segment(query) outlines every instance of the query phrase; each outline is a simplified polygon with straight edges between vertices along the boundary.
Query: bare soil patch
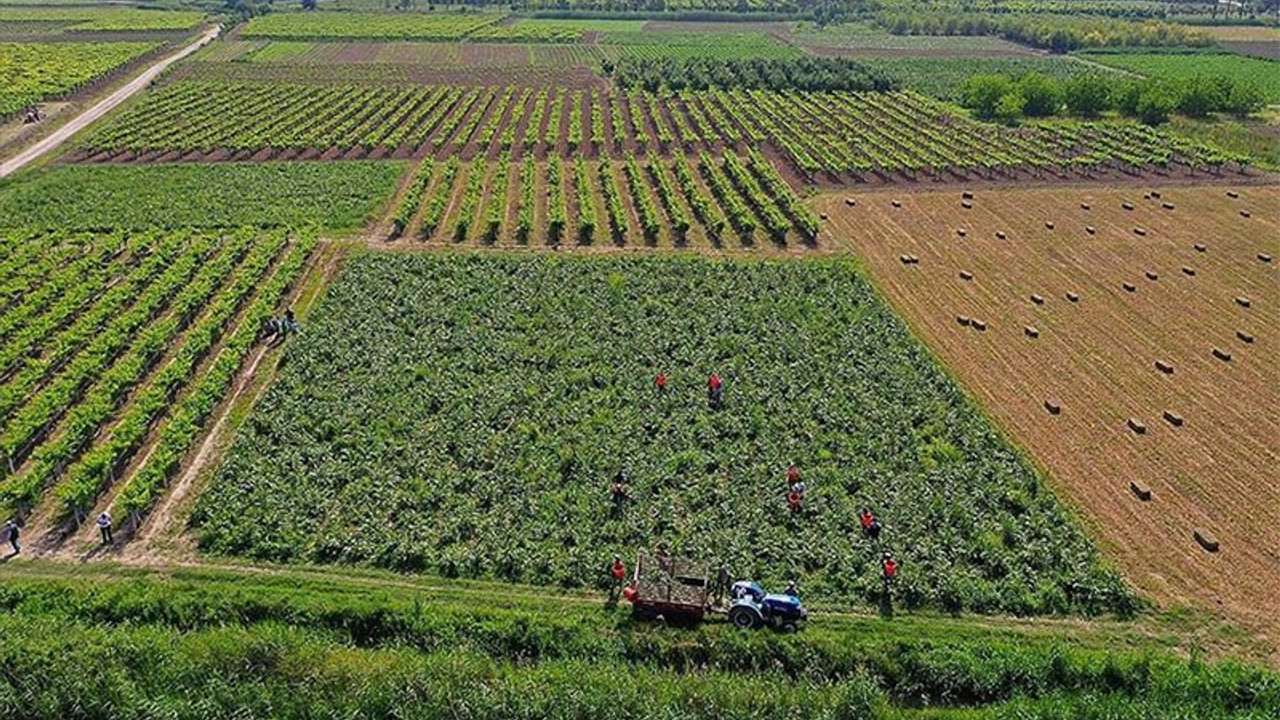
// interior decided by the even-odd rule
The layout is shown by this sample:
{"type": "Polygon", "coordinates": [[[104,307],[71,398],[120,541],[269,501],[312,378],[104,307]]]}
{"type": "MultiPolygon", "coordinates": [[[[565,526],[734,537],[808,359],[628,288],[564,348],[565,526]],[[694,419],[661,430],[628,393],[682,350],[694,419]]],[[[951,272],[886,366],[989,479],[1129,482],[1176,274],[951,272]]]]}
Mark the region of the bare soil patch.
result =
{"type": "Polygon", "coordinates": [[[898,188],[869,193],[824,195],[816,205],[830,217],[824,243],[860,254],[881,290],[968,389],[1048,472],[1053,486],[1069,501],[1131,582],[1163,607],[1196,606],[1258,631],[1273,647],[1280,636],[1280,409],[1280,280],[1276,258],[1280,256],[1280,186],[1171,186],[1067,187],[1019,190],[977,189],[964,209],[961,191],[904,193],[898,188]],[[1207,551],[1193,536],[1200,529],[1220,541],[1218,552],[1207,551]]]}

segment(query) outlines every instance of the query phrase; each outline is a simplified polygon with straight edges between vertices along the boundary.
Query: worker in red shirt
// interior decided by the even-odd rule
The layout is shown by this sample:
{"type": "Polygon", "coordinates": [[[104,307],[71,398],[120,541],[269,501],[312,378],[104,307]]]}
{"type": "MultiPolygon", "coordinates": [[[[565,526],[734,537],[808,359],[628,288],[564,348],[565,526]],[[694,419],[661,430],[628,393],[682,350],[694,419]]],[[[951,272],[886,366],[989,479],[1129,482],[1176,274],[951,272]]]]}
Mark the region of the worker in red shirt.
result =
{"type": "Polygon", "coordinates": [[[653,377],[653,386],[658,388],[658,394],[660,395],[667,391],[667,373],[661,372],[653,377]]]}
{"type": "Polygon", "coordinates": [[[723,381],[717,373],[713,372],[709,377],[708,382],[708,396],[711,406],[717,408],[723,405],[723,381]]]}
{"type": "Polygon", "coordinates": [[[787,481],[789,486],[795,486],[801,479],[800,473],[796,465],[790,464],[787,470],[787,481]]]}
{"type": "Polygon", "coordinates": [[[891,552],[886,551],[883,556],[882,563],[883,580],[886,594],[890,592],[895,581],[898,568],[898,564],[893,557],[891,552]]]}
{"type": "Polygon", "coordinates": [[[610,574],[611,578],[610,585],[610,598],[611,602],[616,602],[618,595],[622,589],[626,574],[626,570],[625,566],[619,557],[616,556],[610,568],[610,574]]]}
{"type": "Polygon", "coordinates": [[[882,527],[878,519],[875,518],[869,508],[863,507],[859,514],[860,523],[864,534],[873,540],[878,540],[882,527]]]}

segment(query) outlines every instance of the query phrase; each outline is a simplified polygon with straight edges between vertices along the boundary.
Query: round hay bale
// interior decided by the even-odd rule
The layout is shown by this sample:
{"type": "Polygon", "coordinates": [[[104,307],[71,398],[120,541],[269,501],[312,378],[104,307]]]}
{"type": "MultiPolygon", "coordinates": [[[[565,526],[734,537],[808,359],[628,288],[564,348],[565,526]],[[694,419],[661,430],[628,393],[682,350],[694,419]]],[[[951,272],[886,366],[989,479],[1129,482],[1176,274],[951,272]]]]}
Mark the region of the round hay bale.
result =
{"type": "Polygon", "coordinates": [[[1146,433],[1147,429],[1146,425],[1140,420],[1138,418],[1130,417],[1127,422],[1128,427],[1135,433],[1141,435],[1146,433]]]}
{"type": "Polygon", "coordinates": [[[1086,210],[1090,210],[1091,208],[1090,204],[1086,202],[1081,202],[1080,205],[1081,209],[1086,210]]]}
{"type": "Polygon", "coordinates": [[[1238,296],[1235,298],[1235,302],[1242,307],[1247,308],[1251,307],[1251,301],[1248,297],[1242,296],[1238,296]]]}
{"type": "Polygon", "coordinates": [[[1197,528],[1193,530],[1193,537],[1198,544],[1208,552],[1218,552],[1220,548],[1219,541],[1206,530],[1197,528]]]}
{"type": "Polygon", "coordinates": [[[1202,253],[1207,251],[1207,246],[1202,243],[1197,243],[1192,247],[1198,252],[1202,253]]]}
{"type": "Polygon", "coordinates": [[[1096,229],[1092,226],[1086,226],[1085,229],[1088,234],[1092,235],[1096,233],[1096,229]]]}
{"type": "Polygon", "coordinates": [[[1264,253],[1260,253],[1256,256],[1258,260],[1264,263],[1270,263],[1272,260],[1272,256],[1264,253]]]}
{"type": "Polygon", "coordinates": [[[1137,286],[1134,284],[1126,281],[1122,283],[1123,289],[1128,292],[1136,292],[1137,286]]]}
{"type": "Polygon", "coordinates": [[[1192,268],[1188,266],[1184,266],[1181,268],[1181,272],[1188,276],[1196,276],[1196,271],[1192,268]]]}
{"type": "Polygon", "coordinates": [[[1038,329],[1032,326],[1024,326],[1024,333],[1029,337],[1034,339],[1039,337],[1039,333],[1038,329]]]}
{"type": "Polygon", "coordinates": [[[1133,230],[1134,233],[1140,236],[1144,236],[1148,233],[1146,230],[1140,227],[1135,227],[1133,230]]]}
{"type": "Polygon", "coordinates": [[[1123,202],[1121,206],[1124,210],[1131,211],[1134,209],[1134,205],[1127,202],[1123,202]]]}
{"type": "Polygon", "coordinates": [[[971,326],[975,329],[980,331],[984,331],[987,329],[987,325],[986,321],[975,319],[971,320],[971,326]]]}
{"type": "Polygon", "coordinates": [[[1218,347],[1213,347],[1212,354],[1217,358],[1225,362],[1229,362],[1233,359],[1230,353],[1218,347]]]}
{"type": "Polygon", "coordinates": [[[1246,210],[1241,210],[1239,211],[1241,216],[1247,218],[1251,217],[1250,211],[1246,210]]]}
{"type": "Polygon", "coordinates": [[[1182,416],[1169,410],[1165,410],[1163,413],[1163,418],[1171,425],[1175,427],[1182,427],[1185,421],[1182,416]]]}
{"type": "Polygon", "coordinates": [[[1227,196],[1234,199],[1239,197],[1239,193],[1236,191],[1230,190],[1226,192],[1227,196]]]}
{"type": "Polygon", "coordinates": [[[1254,342],[1254,336],[1247,332],[1239,329],[1236,333],[1237,338],[1246,344],[1250,344],[1254,342]]]}
{"type": "Polygon", "coordinates": [[[1158,273],[1149,270],[1145,272],[1146,278],[1153,281],[1158,280],[1158,273]]]}
{"type": "Polygon", "coordinates": [[[1050,230],[1054,229],[1055,225],[1052,221],[1046,221],[1045,223],[1045,227],[1050,230]]]}
{"type": "Polygon", "coordinates": [[[1079,301],[1080,297],[1077,293],[1073,292],[1067,292],[1065,295],[1067,300],[1074,303],[1079,301]]]}
{"type": "Polygon", "coordinates": [[[968,281],[973,279],[973,274],[968,271],[959,271],[959,277],[964,280],[968,281]]]}
{"type": "Polygon", "coordinates": [[[1174,368],[1172,364],[1162,360],[1157,359],[1155,362],[1155,367],[1163,373],[1168,374],[1174,373],[1174,368]]]}
{"type": "Polygon", "coordinates": [[[1030,299],[1034,304],[1039,305],[1043,305],[1045,301],[1043,297],[1037,294],[1031,294],[1030,299]]]}
{"type": "Polygon", "coordinates": [[[1059,415],[1061,412],[1061,407],[1060,403],[1052,399],[1046,399],[1042,402],[1045,408],[1051,415],[1059,415]]]}
{"type": "Polygon", "coordinates": [[[1130,481],[1130,489],[1136,497],[1142,501],[1146,502],[1152,500],[1152,492],[1150,488],[1144,484],[1137,481],[1130,481]]]}
{"type": "Polygon", "coordinates": [[[996,238],[1002,240],[1006,239],[1006,233],[1002,231],[997,231],[995,234],[996,238]]]}
{"type": "Polygon", "coordinates": [[[971,319],[967,316],[962,315],[958,315],[956,318],[957,323],[962,326],[968,327],[971,323],[971,319]]]}

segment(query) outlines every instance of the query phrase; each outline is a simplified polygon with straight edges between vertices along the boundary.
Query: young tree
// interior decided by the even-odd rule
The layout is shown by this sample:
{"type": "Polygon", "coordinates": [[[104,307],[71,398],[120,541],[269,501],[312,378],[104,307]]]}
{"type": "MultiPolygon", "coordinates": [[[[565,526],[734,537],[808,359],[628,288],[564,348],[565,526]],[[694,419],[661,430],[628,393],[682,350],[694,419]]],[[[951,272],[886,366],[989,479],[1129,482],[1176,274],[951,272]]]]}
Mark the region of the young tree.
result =
{"type": "Polygon", "coordinates": [[[1223,95],[1217,83],[1210,79],[1202,76],[1196,76],[1178,84],[1176,98],[1176,108],[1180,113],[1189,117],[1202,118],[1224,105],[1226,99],[1223,95]]]}
{"type": "Polygon", "coordinates": [[[995,108],[995,117],[1003,122],[1012,124],[1025,114],[1026,101],[1021,94],[1014,90],[1000,97],[995,108]]]}
{"type": "Polygon", "coordinates": [[[1029,117],[1048,117],[1057,114],[1062,104],[1062,94],[1057,84],[1052,80],[1039,73],[1033,72],[1025,75],[1018,81],[1018,92],[1024,100],[1023,113],[1029,117]]]}
{"type": "Polygon", "coordinates": [[[1166,122],[1176,105],[1176,100],[1167,88],[1152,84],[1141,91],[1136,101],[1135,113],[1139,120],[1148,125],[1158,125],[1166,122]]]}
{"type": "Polygon", "coordinates": [[[1098,76],[1090,75],[1082,75],[1070,79],[1065,85],[1063,94],[1065,103],[1070,113],[1090,117],[1095,116],[1108,108],[1110,101],[1110,94],[1108,84],[1105,80],[1098,76]]]}
{"type": "Polygon", "coordinates": [[[1244,117],[1262,110],[1266,104],[1266,98],[1260,87],[1254,83],[1247,81],[1237,81],[1233,82],[1227,93],[1221,109],[1238,117],[1244,117]]]}
{"type": "Polygon", "coordinates": [[[1007,77],[999,75],[977,75],[968,79],[962,87],[960,94],[962,104],[974,111],[976,116],[983,119],[991,119],[997,117],[997,107],[1005,95],[1015,94],[1015,90],[1011,82],[1007,77]]]}

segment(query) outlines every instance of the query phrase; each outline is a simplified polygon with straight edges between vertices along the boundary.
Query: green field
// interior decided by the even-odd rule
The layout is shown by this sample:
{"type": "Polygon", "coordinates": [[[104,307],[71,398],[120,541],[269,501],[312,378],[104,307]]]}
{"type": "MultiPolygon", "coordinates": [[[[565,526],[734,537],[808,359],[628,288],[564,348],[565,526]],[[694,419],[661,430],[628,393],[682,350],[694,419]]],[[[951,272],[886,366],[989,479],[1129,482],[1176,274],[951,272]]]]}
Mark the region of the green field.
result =
{"type": "Polygon", "coordinates": [[[947,100],[958,99],[960,89],[969,78],[980,75],[1005,75],[1016,77],[1035,72],[1050,78],[1064,79],[1084,75],[1120,75],[1067,57],[1009,58],[908,58],[865,58],[860,61],[886,73],[900,83],[901,87],[947,100]]]}
{"type": "Polygon", "coordinates": [[[62,8],[37,8],[25,6],[20,8],[0,8],[0,27],[29,23],[44,24],[63,32],[81,32],[178,31],[191,29],[204,20],[205,14],[197,12],[166,12],[124,8],[92,7],[62,8]]]}
{"type": "Polygon", "coordinates": [[[45,99],[73,92],[94,80],[122,66],[156,48],[156,43],[132,42],[115,43],[0,43],[0,119],[45,99]]]}
{"type": "Polygon", "coordinates": [[[1250,81],[1263,90],[1270,104],[1280,103],[1280,61],[1223,53],[1090,52],[1082,55],[1089,60],[1160,80],[1181,81],[1199,77],[1209,78],[1226,77],[1250,81]]]}
{"type": "Polygon", "coordinates": [[[362,227],[389,197],[397,177],[405,170],[403,162],[339,162],[138,166],[64,166],[27,178],[16,178],[0,183],[0,227],[66,229],[125,229],[203,227],[289,227],[312,225],[333,231],[349,231],[362,227]]]}
{"type": "Polygon", "coordinates": [[[972,407],[848,263],[711,262],[702,260],[563,260],[510,257],[362,255],[354,259],[285,360],[281,378],[253,412],[194,518],[205,550],[269,560],[360,563],[398,569],[574,586],[595,585],[608,558],[667,540],[677,550],[774,583],[797,576],[812,597],[838,603],[868,603],[879,599],[879,552],[891,548],[907,558],[899,593],[904,605],[984,612],[1044,613],[1125,611],[1134,602],[1033,472],[972,407]],[[811,487],[806,511],[788,511],[783,470],[797,462],[811,487]],[[888,532],[879,545],[848,531],[864,503],[884,516],[888,532]],[[703,383],[713,369],[728,379],[728,404],[723,411],[708,410],[703,383]],[[633,503],[612,517],[608,487],[620,472],[631,486],[633,503]],[[671,394],[655,396],[650,379],[661,369],[672,374],[671,394]]]}

